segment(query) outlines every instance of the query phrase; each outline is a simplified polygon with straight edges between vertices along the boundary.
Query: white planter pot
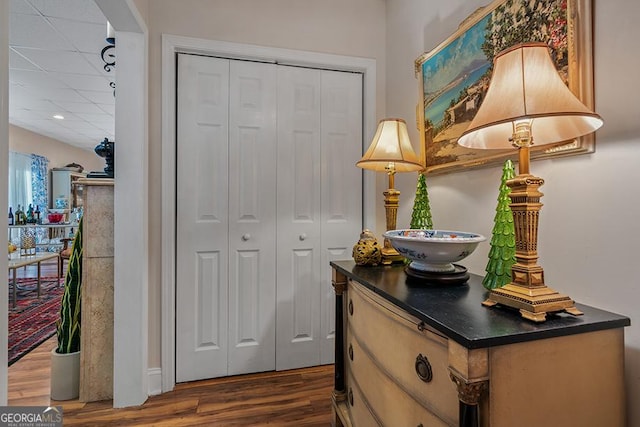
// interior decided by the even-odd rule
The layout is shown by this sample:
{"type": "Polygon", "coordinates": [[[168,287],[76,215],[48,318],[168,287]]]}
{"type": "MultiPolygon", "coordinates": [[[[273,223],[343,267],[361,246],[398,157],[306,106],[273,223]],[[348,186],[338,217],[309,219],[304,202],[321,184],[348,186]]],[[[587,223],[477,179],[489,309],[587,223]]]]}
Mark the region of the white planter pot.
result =
{"type": "Polygon", "coordinates": [[[51,352],[51,400],[69,400],[78,398],[79,394],[80,358],[80,351],[67,354],[60,354],[56,352],[56,347],[51,352]]]}

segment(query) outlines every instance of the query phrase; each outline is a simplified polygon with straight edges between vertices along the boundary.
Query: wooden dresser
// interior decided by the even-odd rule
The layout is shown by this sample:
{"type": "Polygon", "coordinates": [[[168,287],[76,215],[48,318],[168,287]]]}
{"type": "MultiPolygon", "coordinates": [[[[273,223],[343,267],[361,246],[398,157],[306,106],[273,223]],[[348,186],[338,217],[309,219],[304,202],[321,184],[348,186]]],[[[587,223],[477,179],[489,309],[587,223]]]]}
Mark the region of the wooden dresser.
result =
{"type": "Polygon", "coordinates": [[[481,306],[485,293],[480,276],[472,275],[467,284],[447,287],[429,287],[407,284],[403,266],[359,267],[352,261],[331,262],[336,296],[336,333],[335,388],[333,395],[335,425],[360,427],[377,426],[403,427],[462,426],[520,427],[529,426],[625,426],[624,375],[624,327],[630,325],[629,318],[577,303],[584,315],[577,317],[561,314],[539,324],[522,319],[519,315],[506,310],[481,306]]]}

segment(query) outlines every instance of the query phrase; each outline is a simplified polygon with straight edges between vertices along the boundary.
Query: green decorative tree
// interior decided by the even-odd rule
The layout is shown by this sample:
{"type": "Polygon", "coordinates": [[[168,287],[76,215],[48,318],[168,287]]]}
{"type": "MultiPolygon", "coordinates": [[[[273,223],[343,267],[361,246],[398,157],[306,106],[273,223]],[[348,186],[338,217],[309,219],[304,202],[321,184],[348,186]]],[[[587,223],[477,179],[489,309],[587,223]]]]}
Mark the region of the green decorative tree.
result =
{"type": "Polygon", "coordinates": [[[490,243],[489,260],[485,270],[487,273],[483,280],[483,286],[487,289],[493,289],[501,287],[511,282],[511,268],[515,261],[515,233],[513,217],[511,209],[509,205],[510,201],[509,195],[510,189],[506,184],[507,180],[514,178],[515,174],[513,163],[511,160],[506,160],[503,167],[503,171],[494,221],[494,226],[490,243]]]}
{"type": "Polygon", "coordinates": [[[83,246],[82,237],[83,219],[81,219],[78,228],[73,245],[67,273],[65,277],[64,288],[61,304],[60,317],[56,323],[57,331],[58,345],[56,352],[60,354],[66,354],[80,351],[81,316],[81,295],[82,273],[82,260],[83,246]]]}
{"type": "Polygon", "coordinates": [[[425,175],[419,172],[418,177],[417,187],[410,225],[410,229],[433,229],[432,217],[431,215],[428,195],[425,175]]]}

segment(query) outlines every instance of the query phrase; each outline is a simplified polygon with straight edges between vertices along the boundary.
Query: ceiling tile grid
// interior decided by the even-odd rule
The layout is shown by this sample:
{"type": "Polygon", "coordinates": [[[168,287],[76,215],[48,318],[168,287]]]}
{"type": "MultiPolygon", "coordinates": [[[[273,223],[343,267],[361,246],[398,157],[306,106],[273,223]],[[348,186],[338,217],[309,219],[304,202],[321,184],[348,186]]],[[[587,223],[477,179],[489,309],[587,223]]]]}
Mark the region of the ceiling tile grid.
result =
{"type": "Polygon", "coordinates": [[[115,68],[107,72],[100,54],[106,44],[106,18],[92,0],[11,0],[10,7],[9,50],[9,119],[10,123],[69,144],[91,150],[105,138],[114,139],[114,91],[109,84],[115,81],[115,68]],[[61,115],[65,119],[55,119],[53,115],[61,115]]]}

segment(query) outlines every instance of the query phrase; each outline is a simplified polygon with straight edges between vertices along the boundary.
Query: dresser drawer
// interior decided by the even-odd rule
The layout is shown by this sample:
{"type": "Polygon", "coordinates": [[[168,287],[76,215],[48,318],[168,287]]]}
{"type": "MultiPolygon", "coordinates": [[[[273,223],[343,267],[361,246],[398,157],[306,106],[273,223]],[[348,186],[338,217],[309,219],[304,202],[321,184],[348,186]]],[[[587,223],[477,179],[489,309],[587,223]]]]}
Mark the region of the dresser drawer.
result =
{"type": "Polygon", "coordinates": [[[380,422],[376,420],[368,403],[363,398],[362,392],[352,375],[347,375],[347,404],[351,422],[354,427],[370,427],[381,426],[380,422]]]}
{"type": "MultiPolygon", "coordinates": [[[[448,366],[448,340],[427,329],[419,330],[417,320],[411,316],[386,302],[357,282],[351,281],[348,288],[347,335],[346,345],[349,359],[352,351],[366,355],[371,364],[400,390],[408,395],[420,405],[436,416],[443,425],[457,425],[459,404],[457,390],[449,377],[448,366]],[[418,367],[423,376],[422,380],[417,373],[418,367]]],[[[353,368],[362,371],[354,362],[353,368]]]]}
{"type": "Polygon", "coordinates": [[[348,360],[348,369],[357,383],[362,394],[362,399],[368,403],[371,408],[375,408],[373,412],[375,419],[380,420],[382,425],[392,427],[400,426],[414,427],[420,425],[438,427],[451,425],[430,412],[405,391],[396,381],[381,370],[363,349],[355,338],[347,330],[347,338],[350,342],[351,349],[348,360]]]}

